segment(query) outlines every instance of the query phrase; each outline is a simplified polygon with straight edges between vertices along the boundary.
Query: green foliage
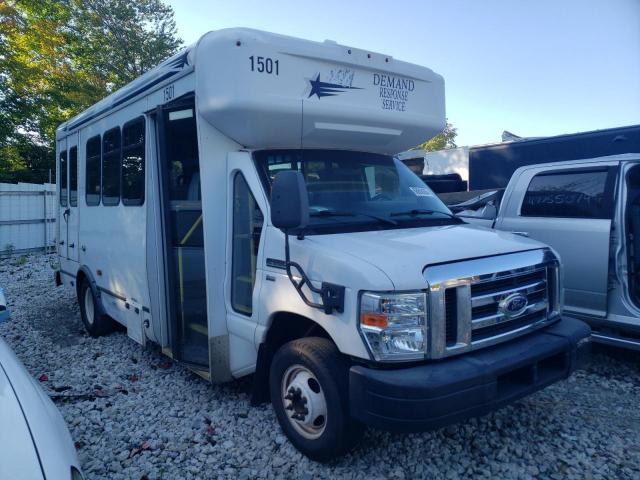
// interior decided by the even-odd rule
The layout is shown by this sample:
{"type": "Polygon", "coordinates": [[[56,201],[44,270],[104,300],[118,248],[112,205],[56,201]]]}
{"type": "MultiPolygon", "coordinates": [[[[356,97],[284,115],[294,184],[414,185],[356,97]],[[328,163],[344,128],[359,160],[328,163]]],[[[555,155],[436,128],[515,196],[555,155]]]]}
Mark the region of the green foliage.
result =
{"type": "Polygon", "coordinates": [[[15,246],[13,244],[9,243],[7,243],[4,247],[4,254],[6,254],[8,256],[12,256],[15,250],[15,246]]]}
{"type": "Polygon", "coordinates": [[[159,0],[0,0],[0,181],[47,181],[49,167],[55,172],[54,152],[55,129],[61,123],[137,77],[176,51],[182,42],[177,38],[173,10],[159,0]]]}
{"type": "Polygon", "coordinates": [[[413,148],[416,149],[422,149],[426,151],[434,151],[451,148],[456,148],[455,138],[457,135],[457,129],[453,127],[453,125],[447,121],[443,131],[431,139],[413,148]]]}
{"type": "Polygon", "coordinates": [[[49,169],[52,169],[52,178],[55,177],[55,165],[52,164],[53,160],[53,151],[46,145],[29,141],[29,138],[23,135],[16,135],[13,140],[0,148],[0,182],[13,183],[20,181],[34,183],[39,183],[48,182],[49,169]]]}

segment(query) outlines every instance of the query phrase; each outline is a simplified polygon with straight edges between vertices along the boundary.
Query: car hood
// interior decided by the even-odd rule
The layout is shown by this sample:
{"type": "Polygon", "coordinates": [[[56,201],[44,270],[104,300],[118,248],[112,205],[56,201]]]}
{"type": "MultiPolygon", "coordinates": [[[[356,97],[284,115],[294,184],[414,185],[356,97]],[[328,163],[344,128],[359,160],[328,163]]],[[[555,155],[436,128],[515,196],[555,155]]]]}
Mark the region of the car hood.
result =
{"type": "MultiPolygon", "coordinates": [[[[20,417],[23,427],[14,424],[15,435],[0,435],[0,478],[43,478],[42,470],[47,479],[70,478],[71,466],[79,467],[78,458],[71,437],[61,414],[37,382],[28,372],[6,343],[0,337],[0,375],[3,375],[4,382],[0,399],[0,419],[5,415],[5,409],[13,408],[16,418],[20,417]],[[8,475],[3,469],[7,465],[14,466],[17,468],[34,465],[40,475],[8,475]],[[33,461],[17,461],[18,457],[8,453],[15,447],[14,443],[19,444],[30,456],[34,456],[33,461]],[[22,446],[30,442],[30,448],[22,446]]],[[[5,430],[4,423],[0,421],[4,432],[13,430],[5,430]]]]}
{"type": "Polygon", "coordinates": [[[315,235],[306,237],[321,249],[336,250],[367,262],[380,270],[387,275],[396,290],[407,290],[425,287],[424,269],[430,265],[438,264],[542,248],[544,244],[518,235],[492,230],[478,226],[464,224],[443,226],[323,235],[315,235]]]}
{"type": "Polygon", "coordinates": [[[44,478],[28,425],[23,414],[22,409],[11,383],[4,369],[0,366],[0,423],[3,433],[0,437],[0,478],[7,479],[29,478],[38,479],[44,478]]]}

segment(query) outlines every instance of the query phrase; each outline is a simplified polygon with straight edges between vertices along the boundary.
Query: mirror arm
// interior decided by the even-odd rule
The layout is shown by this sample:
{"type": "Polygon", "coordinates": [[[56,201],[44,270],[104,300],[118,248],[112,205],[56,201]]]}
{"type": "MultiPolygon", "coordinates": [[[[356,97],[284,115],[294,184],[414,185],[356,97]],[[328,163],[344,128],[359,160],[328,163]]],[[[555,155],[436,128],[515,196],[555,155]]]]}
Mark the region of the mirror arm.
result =
{"type": "Polygon", "coordinates": [[[285,264],[287,275],[294,287],[305,304],[313,308],[323,310],[325,314],[331,314],[334,309],[341,314],[344,310],[344,301],[345,287],[327,282],[322,282],[320,289],[313,285],[302,268],[299,264],[290,260],[289,233],[285,229],[284,233],[285,237],[285,264]],[[302,289],[305,284],[313,292],[320,295],[322,299],[322,303],[311,302],[302,289]],[[300,281],[295,280],[292,271],[292,267],[296,269],[301,279],[300,281]]]}

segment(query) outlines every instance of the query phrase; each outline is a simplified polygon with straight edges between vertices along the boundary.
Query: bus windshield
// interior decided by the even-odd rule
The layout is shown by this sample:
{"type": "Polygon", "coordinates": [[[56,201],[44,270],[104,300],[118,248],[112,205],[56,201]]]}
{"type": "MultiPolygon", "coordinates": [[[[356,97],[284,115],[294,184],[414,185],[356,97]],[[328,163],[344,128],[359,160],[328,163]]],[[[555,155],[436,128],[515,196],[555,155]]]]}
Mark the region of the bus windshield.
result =
{"type": "Polygon", "coordinates": [[[302,172],[309,195],[310,220],[306,232],[348,231],[399,228],[461,223],[421,179],[400,161],[390,156],[369,153],[339,150],[267,150],[254,153],[256,165],[268,193],[277,173],[284,170],[297,170],[302,172]]]}

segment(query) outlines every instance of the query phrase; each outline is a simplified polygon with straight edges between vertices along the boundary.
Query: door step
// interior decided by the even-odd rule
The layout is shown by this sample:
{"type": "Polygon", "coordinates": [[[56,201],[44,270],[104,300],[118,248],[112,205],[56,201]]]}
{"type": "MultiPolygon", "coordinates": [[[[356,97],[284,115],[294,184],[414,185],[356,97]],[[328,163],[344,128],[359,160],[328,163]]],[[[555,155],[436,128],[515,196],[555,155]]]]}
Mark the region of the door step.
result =
{"type": "Polygon", "coordinates": [[[208,331],[207,327],[198,323],[193,323],[193,322],[188,324],[188,328],[193,331],[201,335],[207,336],[208,338],[208,331]]]}

